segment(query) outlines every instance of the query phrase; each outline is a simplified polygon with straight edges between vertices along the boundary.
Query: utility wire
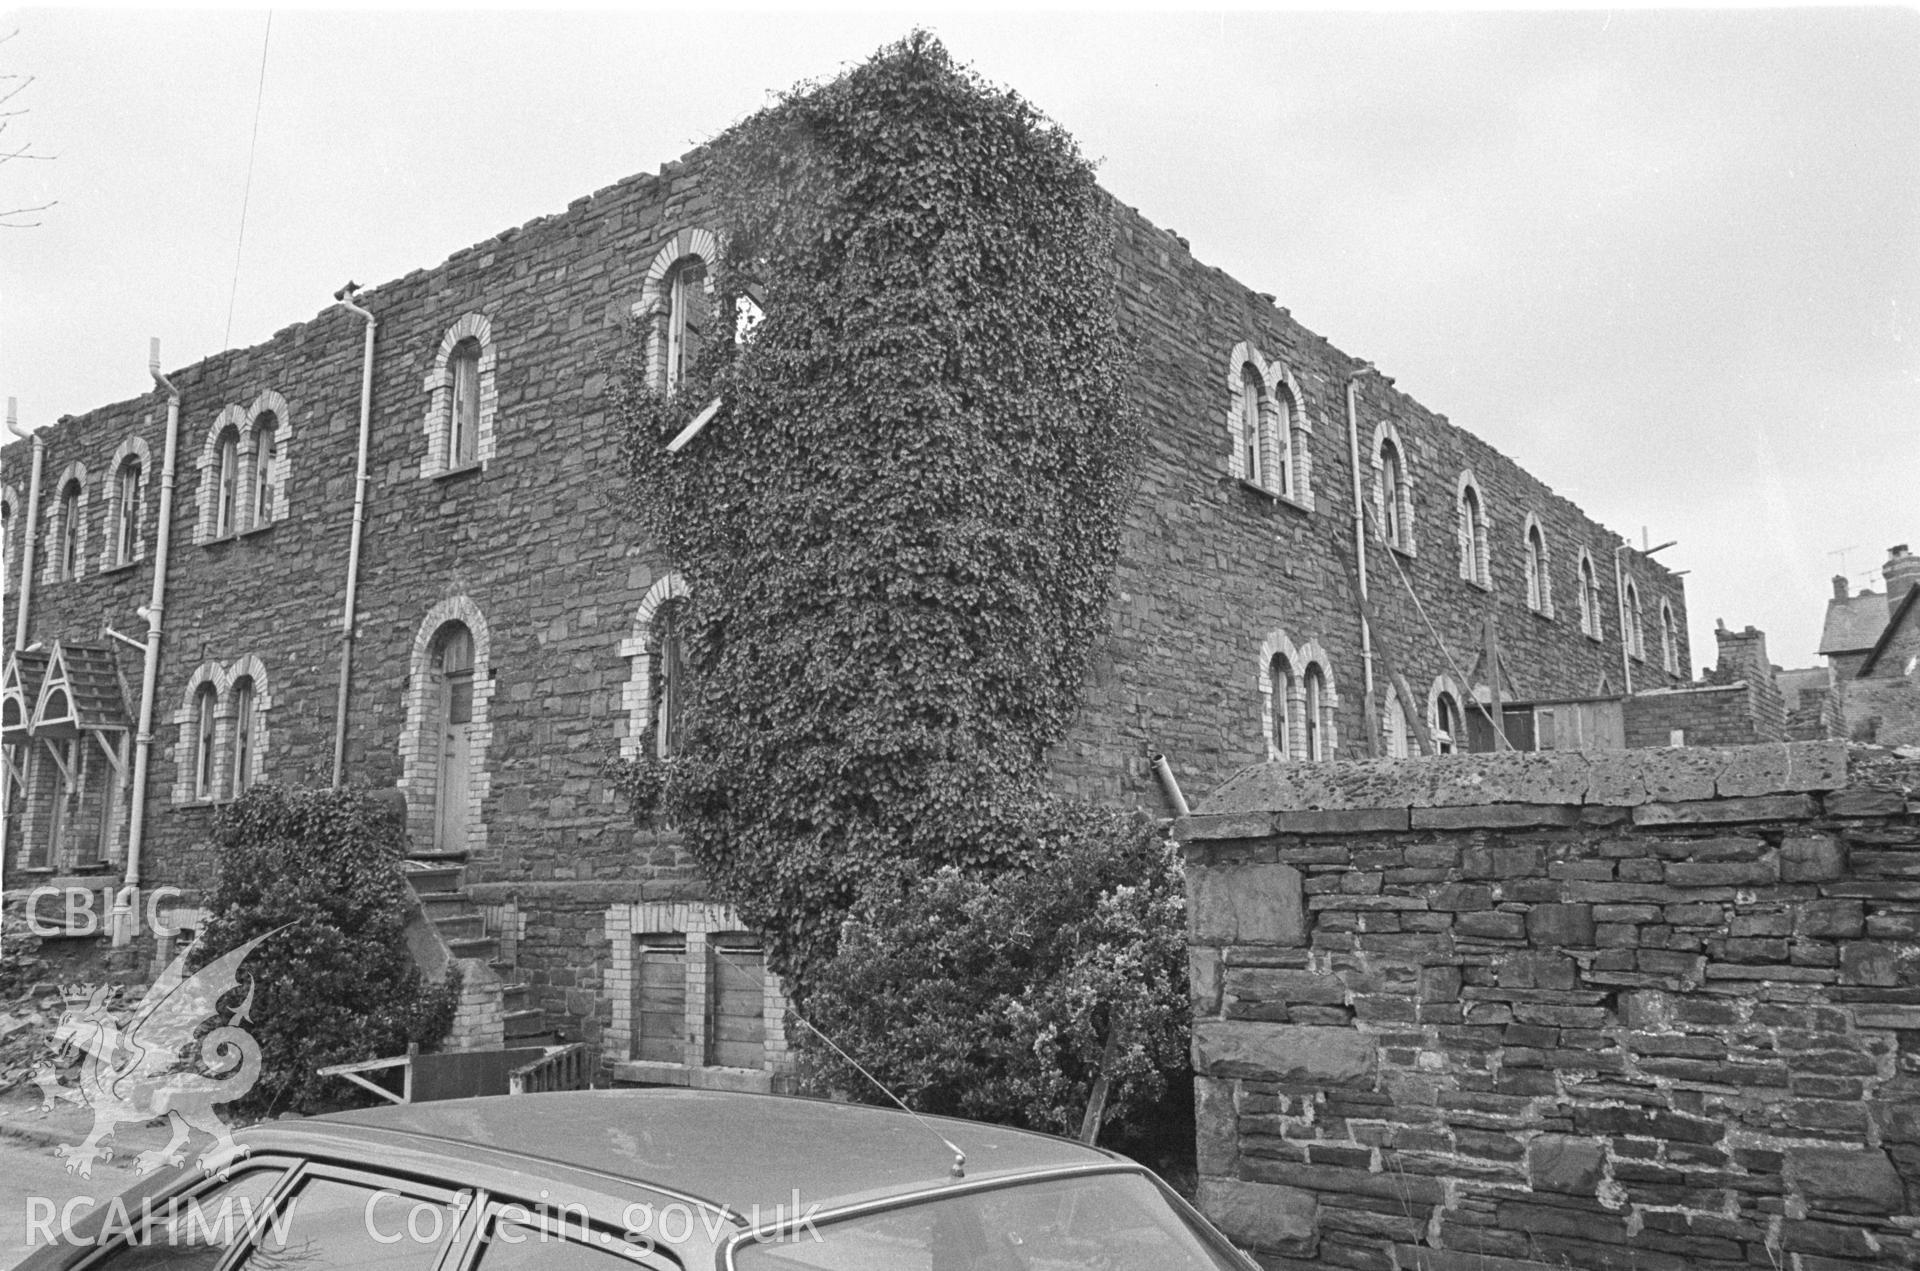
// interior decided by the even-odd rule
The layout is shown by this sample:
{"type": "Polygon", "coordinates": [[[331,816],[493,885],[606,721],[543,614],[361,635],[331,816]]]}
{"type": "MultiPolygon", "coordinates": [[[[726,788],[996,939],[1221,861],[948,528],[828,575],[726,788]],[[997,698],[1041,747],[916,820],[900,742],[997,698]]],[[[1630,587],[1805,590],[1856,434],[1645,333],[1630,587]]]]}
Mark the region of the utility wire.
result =
{"type": "Polygon", "coordinates": [[[261,52],[255,105],[236,250],[225,332],[222,342],[222,349],[231,347],[231,335],[244,240],[251,186],[254,170],[271,28],[272,12],[268,10],[261,52]]]}

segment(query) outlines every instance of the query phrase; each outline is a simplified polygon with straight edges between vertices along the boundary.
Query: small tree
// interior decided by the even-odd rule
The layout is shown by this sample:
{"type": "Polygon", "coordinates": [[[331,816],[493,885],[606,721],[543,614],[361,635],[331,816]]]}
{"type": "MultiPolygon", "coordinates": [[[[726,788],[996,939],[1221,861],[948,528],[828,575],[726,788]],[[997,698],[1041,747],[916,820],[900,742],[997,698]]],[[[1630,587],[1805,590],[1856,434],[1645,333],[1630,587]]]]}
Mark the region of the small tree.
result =
{"type": "MultiPolygon", "coordinates": [[[[1170,1072],[1185,1073],[1188,1035],[1183,890],[1178,851],[1142,818],[1082,805],[1056,806],[1009,871],[983,872],[945,866],[904,873],[897,887],[872,891],[849,922],[837,953],[815,977],[807,1006],[812,1022],[915,1108],[1094,1138],[1104,1122],[1125,1117],[1160,1099],[1170,1072]]],[[[818,1081],[857,1099],[884,1102],[886,1098],[814,1035],[802,1029],[801,1045],[818,1081]]]]}
{"type": "Polygon", "coordinates": [[[194,954],[194,968],[252,938],[285,927],[248,957],[239,974],[256,985],[250,1029],[263,1050],[262,1076],[242,1109],[309,1111],[347,1092],[344,1085],[314,1076],[317,1067],[404,1052],[409,1043],[436,1044],[450,1029],[459,986],[455,971],[440,986],[427,985],[409,955],[403,932],[412,904],[401,867],[406,835],[389,813],[359,792],[341,789],[291,789],[259,784],[219,814],[214,833],[220,874],[210,907],[213,915],[194,954]]]}

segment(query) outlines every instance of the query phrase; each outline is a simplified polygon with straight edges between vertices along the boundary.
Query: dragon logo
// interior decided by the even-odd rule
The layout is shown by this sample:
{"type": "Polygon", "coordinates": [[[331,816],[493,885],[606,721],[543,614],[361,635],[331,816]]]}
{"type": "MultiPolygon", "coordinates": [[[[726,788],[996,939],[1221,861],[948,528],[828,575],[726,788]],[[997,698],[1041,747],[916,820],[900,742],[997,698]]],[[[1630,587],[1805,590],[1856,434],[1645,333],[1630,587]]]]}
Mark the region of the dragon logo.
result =
{"type": "Polygon", "coordinates": [[[184,1162],[189,1131],[197,1129],[215,1141],[196,1163],[211,1173],[243,1152],[214,1108],[246,1095],[262,1070],[260,1045],[240,1024],[249,1018],[254,992],[250,977],[244,1001],[219,1025],[219,1000],[239,986],[238,967],[275,930],[242,944],[189,976],[185,970],[192,946],[175,958],[124,1022],[113,1008],[114,986],[84,987],[68,994],[69,1004],[52,1040],[63,1054],[69,1047],[81,1053],[76,1085],[65,1085],[50,1063],[35,1078],[49,1111],[58,1100],[90,1107],[95,1124],[82,1144],[57,1148],[68,1159],[67,1172],[91,1178],[93,1162],[113,1156],[104,1143],[121,1123],[142,1123],[166,1116],[172,1137],[164,1148],[141,1152],[135,1162],[140,1174],[184,1162]]]}

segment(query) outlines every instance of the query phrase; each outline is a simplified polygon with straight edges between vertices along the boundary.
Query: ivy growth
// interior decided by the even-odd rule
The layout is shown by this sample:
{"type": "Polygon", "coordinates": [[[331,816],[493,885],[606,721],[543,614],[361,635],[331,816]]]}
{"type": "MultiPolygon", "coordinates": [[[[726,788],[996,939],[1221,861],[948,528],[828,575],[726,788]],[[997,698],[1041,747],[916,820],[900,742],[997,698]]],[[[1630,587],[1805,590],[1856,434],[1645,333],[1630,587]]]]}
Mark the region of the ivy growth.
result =
{"type": "Polygon", "coordinates": [[[936,39],[919,32],[829,85],[793,92],[713,144],[703,180],[725,243],[714,279],[718,315],[750,296],[762,315],[749,341],[712,340],[674,393],[647,384],[643,339],[627,352],[621,394],[624,452],[638,515],[689,586],[680,625],[690,668],[680,747],[665,796],[669,813],[716,891],[767,937],[771,961],[802,997],[857,897],[907,863],[991,872],[1012,866],[1036,845],[1043,753],[1066,733],[1106,607],[1137,442],[1115,322],[1109,207],[1072,140],[1021,99],[956,66],[936,39]],[[665,445],[716,397],[720,410],[678,454],[665,445]]]}

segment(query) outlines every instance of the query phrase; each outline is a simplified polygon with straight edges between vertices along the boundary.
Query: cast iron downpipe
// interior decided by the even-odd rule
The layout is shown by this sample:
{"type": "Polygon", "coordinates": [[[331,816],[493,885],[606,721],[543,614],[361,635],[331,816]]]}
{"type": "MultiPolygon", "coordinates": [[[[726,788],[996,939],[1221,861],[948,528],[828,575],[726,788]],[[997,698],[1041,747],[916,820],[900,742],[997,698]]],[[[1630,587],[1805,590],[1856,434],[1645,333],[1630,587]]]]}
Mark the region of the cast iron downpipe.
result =
{"type": "Polygon", "coordinates": [[[179,427],[180,391],[161,371],[159,341],[156,337],[150,343],[149,371],[157,389],[167,394],[167,419],[159,497],[154,573],[149,601],[143,610],[148,629],[144,655],[141,699],[135,743],[129,815],[127,863],[123,888],[116,895],[110,919],[113,946],[125,947],[134,935],[144,835],[159,661],[162,641],[164,604],[168,576],[179,427]]]}
{"type": "Polygon", "coordinates": [[[345,753],[347,733],[350,677],[356,630],[357,596],[367,489],[371,402],[376,321],[372,313],[353,302],[358,287],[350,282],[334,295],[341,306],[364,319],[365,327],[355,494],[342,622],[342,646],[336,704],[336,723],[331,784],[338,789],[344,782],[345,753]]]}
{"type": "Polygon", "coordinates": [[[9,397],[7,405],[7,427],[15,437],[29,441],[31,449],[31,474],[21,553],[14,646],[17,650],[26,648],[41,494],[44,457],[44,443],[39,433],[23,430],[18,423],[16,399],[9,397]]]}
{"type": "Polygon", "coordinates": [[[1367,734],[1372,757],[1378,758],[1378,747],[1373,744],[1378,724],[1372,713],[1374,700],[1374,664],[1370,624],[1367,620],[1365,606],[1368,599],[1368,564],[1366,546],[1366,520],[1358,434],[1357,405],[1357,386],[1359,377],[1373,368],[1363,362],[1351,371],[1346,384],[1346,397],[1354,505],[1354,534],[1359,595],[1362,608],[1361,623],[1364,699],[1363,710],[1368,721],[1367,734]]]}

